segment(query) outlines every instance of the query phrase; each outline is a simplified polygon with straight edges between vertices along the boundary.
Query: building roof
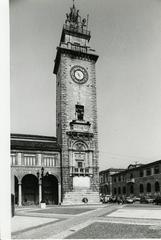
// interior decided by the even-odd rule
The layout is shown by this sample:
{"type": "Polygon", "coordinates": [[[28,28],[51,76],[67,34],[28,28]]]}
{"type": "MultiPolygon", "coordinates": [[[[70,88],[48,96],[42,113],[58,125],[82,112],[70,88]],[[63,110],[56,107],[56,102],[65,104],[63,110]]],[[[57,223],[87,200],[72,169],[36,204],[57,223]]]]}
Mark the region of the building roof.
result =
{"type": "Polygon", "coordinates": [[[41,151],[60,151],[60,147],[58,146],[56,137],[44,136],[38,135],[20,134],[11,134],[11,150],[24,150],[41,151]]]}
{"type": "Polygon", "coordinates": [[[136,170],[140,170],[145,168],[150,167],[154,165],[156,165],[160,163],[161,163],[161,160],[159,160],[145,164],[140,164],[136,165],[136,167],[133,166],[135,165],[129,165],[128,168],[121,172],[116,172],[118,173],[113,174],[113,176],[119,175],[129,172],[136,170]],[[132,166],[134,167],[131,167],[132,166]]]}
{"type": "Polygon", "coordinates": [[[119,172],[124,170],[126,169],[118,168],[109,168],[104,170],[103,170],[98,173],[100,174],[110,172],[119,172]]]}

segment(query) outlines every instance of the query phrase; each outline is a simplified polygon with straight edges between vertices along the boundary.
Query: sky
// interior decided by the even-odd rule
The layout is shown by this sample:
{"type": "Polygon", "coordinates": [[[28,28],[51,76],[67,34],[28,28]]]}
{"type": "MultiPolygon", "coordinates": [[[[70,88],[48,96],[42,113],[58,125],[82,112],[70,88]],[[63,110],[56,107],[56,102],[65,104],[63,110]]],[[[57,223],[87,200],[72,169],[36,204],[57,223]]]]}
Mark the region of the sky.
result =
{"type": "MultiPolygon", "coordinates": [[[[91,32],[90,46],[96,50],[99,56],[96,66],[97,92],[98,123],[99,139],[99,154],[100,170],[106,169],[112,167],[127,168],[129,164],[138,163],[147,163],[161,159],[161,30],[161,0],[75,0],[75,5],[80,11],[80,16],[85,17],[89,14],[89,29],[91,32]]],[[[11,133],[34,134],[52,136],[56,136],[56,77],[53,73],[54,61],[56,54],[56,48],[59,44],[62,28],[65,21],[65,16],[72,4],[72,0],[10,0],[10,42],[11,80],[10,84],[11,94],[11,133]]]]}

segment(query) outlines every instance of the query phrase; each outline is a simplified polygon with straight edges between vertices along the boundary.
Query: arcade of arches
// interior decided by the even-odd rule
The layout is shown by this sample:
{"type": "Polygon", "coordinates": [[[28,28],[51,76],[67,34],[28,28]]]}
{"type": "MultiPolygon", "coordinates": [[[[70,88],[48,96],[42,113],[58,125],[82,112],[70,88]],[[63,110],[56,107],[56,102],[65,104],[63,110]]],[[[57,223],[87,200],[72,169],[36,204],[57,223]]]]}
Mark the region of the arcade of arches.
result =
{"type": "Polygon", "coordinates": [[[49,175],[44,177],[43,182],[43,186],[42,188],[42,183],[35,175],[31,174],[26,174],[26,175],[22,177],[22,179],[18,181],[18,177],[14,176],[15,203],[19,205],[19,206],[24,205],[26,205],[39,204],[43,198],[47,205],[48,204],[58,204],[59,193],[58,188],[58,182],[57,178],[53,175],[49,174],[49,175]]]}
{"type": "Polygon", "coordinates": [[[11,134],[11,183],[11,190],[15,197],[15,202],[18,206],[25,205],[39,204],[42,200],[49,204],[61,204],[61,179],[60,156],[60,150],[55,137],[39,136],[35,135],[15,134],[11,134]]]}

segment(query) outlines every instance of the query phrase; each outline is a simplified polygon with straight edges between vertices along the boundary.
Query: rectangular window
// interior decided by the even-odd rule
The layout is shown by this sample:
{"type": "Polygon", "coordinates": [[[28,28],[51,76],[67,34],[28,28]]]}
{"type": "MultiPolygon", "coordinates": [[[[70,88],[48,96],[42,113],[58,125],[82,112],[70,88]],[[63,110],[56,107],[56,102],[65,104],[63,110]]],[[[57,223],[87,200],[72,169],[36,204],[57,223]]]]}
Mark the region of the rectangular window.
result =
{"type": "Polygon", "coordinates": [[[84,118],[84,106],[82,105],[78,105],[74,106],[76,107],[76,114],[77,120],[82,121],[84,118]]]}
{"type": "Polygon", "coordinates": [[[56,166],[56,161],[57,161],[56,157],[52,156],[48,155],[50,156],[45,155],[43,158],[43,166],[49,167],[53,167],[56,166]]]}
{"type": "Polygon", "coordinates": [[[141,177],[143,177],[143,170],[140,170],[139,175],[141,177]]]}
{"type": "Polygon", "coordinates": [[[125,182],[125,175],[122,176],[122,181],[125,182]]]}
{"type": "Polygon", "coordinates": [[[158,165],[154,167],[154,174],[159,174],[160,170],[159,172],[159,165],[158,165]]]}
{"type": "Polygon", "coordinates": [[[24,165],[27,166],[36,166],[37,164],[37,160],[35,155],[30,155],[24,154],[24,165]]]}
{"type": "Polygon", "coordinates": [[[147,176],[151,175],[151,168],[147,168],[149,169],[146,169],[146,174],[147,176]]]}
{"type": "Polygon", "coordinates": [[[78,162],[78,168],[82,168],[83,165],[82,162],[78,162]]]}

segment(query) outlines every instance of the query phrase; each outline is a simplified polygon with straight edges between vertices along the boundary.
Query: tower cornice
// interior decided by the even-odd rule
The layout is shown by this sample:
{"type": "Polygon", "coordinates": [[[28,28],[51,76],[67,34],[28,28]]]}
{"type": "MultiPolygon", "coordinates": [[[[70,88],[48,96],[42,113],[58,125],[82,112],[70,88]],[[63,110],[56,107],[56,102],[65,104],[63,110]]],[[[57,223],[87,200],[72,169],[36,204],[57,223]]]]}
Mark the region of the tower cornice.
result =
{"type": "Polygon", "coordinates": [[[65,53],[66,54],[77,57],[81,57],[83,59],[92,60],[96,62],[99,56],[96,54],[91,53],[89,52],[94,52],[94,50],[86,48],[80,46],[80,47],[73,45],[74,46],[70,45],[72,46],[71,48],[57,47],[57,52],[55,60],[55,64],[53,72],[55,74],[57,74],[58,69],[60,61],[60,58],[61,54],[65,53]],[[81,50],[82,48],[82,52],[81,50]]]}

